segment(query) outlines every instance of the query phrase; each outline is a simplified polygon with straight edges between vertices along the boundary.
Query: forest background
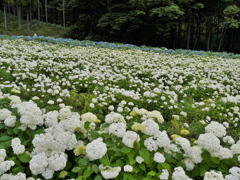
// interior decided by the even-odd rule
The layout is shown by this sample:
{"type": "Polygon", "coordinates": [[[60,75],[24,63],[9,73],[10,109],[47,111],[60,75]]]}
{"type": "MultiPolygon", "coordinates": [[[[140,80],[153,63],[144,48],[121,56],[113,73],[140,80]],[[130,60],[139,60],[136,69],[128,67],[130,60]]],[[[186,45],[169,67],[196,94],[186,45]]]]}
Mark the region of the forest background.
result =
{"type": "Polygon", "coordinates": [[[62,29],[61,37],[70,38],[81,40],[116,42],[138,45],[144,45],[158,47],[164,47],[172,49],[184,49],[214,51],[220,51],[240,53],[240,0],[142,0],[48,0],[0,0],[0,9],[3,17],[0,23],[0,28],[4,29],[0,33],[11,30],[10,24],[12,15],[16,17],[16,27],[20,32],[25,26],[27,31],[33,32],[37,29],[36,22],[41,22],[46,26],[53,23],[56,28],[62,29]]]}

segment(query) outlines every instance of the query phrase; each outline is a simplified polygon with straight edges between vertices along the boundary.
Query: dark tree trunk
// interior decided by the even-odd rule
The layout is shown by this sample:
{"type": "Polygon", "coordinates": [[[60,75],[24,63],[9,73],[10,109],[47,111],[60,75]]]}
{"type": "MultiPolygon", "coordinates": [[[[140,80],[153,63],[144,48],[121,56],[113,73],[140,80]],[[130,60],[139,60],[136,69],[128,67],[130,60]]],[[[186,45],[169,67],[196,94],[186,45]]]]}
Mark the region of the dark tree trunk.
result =
{"type": "Polygon", "coordinates": [[[21,6],[19,5],[17,5],[17,9],[18,23],[18,29],[21,30],[21,6]]]}
{"type": "Polygon", "coordinates": [[[3,4],[4,8],[4,25],[6,31],[7,29],[7,4],[5,3],[3,4]]]}

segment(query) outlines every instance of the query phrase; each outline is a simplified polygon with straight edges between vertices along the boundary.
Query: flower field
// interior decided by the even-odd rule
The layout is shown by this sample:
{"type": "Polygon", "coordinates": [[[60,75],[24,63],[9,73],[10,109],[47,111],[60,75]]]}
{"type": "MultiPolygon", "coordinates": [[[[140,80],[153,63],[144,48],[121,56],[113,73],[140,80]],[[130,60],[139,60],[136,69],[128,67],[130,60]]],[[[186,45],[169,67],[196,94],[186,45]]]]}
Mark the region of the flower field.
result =
{"type": "Polygon", "coordinates": [[[97,180],[107,179],[126,180],[191,180],[240,180],[240,174],[240,60],[239,55],[224,53],[178,50],[174,51],[163,48],[137,47],[132,45],[83,41],[76,41],[65,39],[55,39],[44,37],[18,37],[0,36],[0,180],[32,180],[36,179],[97,180]]]}

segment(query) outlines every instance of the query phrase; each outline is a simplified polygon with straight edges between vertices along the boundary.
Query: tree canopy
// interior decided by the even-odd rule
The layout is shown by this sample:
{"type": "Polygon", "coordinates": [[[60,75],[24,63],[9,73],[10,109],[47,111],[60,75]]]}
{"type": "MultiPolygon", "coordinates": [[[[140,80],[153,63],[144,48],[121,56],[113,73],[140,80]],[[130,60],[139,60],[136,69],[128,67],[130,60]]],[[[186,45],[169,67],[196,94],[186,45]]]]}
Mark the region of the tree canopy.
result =
{"type": "MultiPolygon", "coordinates": [[[[21,19],[28,20],[31,24],[31,19],[38,19],[47,23],[51,23],[60,24],[71,28],[66,34],[67,37],[81,40],[85,39],[97,41],[102,41],[128,43],[138,45],[144,45],[170,48],[175,49],[179,48],[186,49],[199,50],[224,51],[240,53],[240,1],[238,0],[145,0],[70,0],[66,1],[62,0],[2,0],[2,10],[6,13],[16,14],[21,19]]],[[[7,29],[7,24],[5,20],[5,27],[7,29]]]]}

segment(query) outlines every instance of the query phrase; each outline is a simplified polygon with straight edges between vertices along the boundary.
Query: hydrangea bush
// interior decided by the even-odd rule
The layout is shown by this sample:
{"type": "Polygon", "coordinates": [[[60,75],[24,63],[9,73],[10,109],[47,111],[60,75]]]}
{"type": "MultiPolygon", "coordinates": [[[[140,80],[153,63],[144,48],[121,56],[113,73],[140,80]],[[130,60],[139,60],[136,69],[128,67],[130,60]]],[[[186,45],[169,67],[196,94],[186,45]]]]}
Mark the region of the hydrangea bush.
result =
{"type": "Polygon", "coordinates": [[[220,57],[202,56],[191,54],[187,55],[169,54],[149,52],[136,48],[126,50],[122,49],[76,46],[76,45],[41,43],[21,39],[9,40],[3,38],[0,43],[0,180],[32,180],[36,179],[97,180],[105,179],[128,180],[140,179],[147,180],[186,180],[190,179],[199,180],[240,180],[240,130],[239,126],[240,104],[240,60],[220,57]]]}

